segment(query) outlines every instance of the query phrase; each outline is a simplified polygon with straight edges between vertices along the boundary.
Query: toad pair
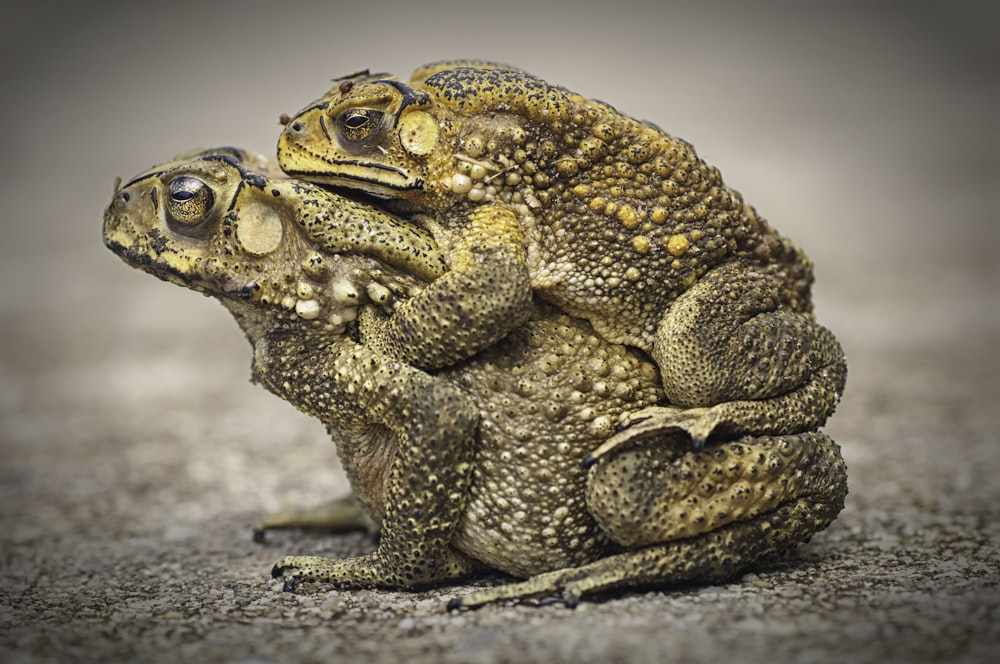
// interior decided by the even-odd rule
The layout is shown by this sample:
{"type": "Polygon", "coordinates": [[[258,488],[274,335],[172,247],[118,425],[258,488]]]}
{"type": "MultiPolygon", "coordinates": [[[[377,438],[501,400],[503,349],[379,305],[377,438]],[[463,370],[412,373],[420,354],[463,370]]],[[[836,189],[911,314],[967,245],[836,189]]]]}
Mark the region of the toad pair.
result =
{"type": "Polygon", "coordinates": [[[215,296],[231,311],[254,347],[254,380],[327,425],[361,507],[382,526],[376,551],[350,560],[286,557],[274,571],[349,587],[411,588],[446,583],[491,568],[528,579],[479,592],[453,602],[466,607],[500,599],[559,593],[570,604],[589,592],[653,583],[722,580],[828,526],[843,506],[847,475],[836,444],[817,430],[835,408],[847,373],[840,346],[811,315],[811,265],[799,249],[776,233],[687,144],[653,127],[512,68],[477,61],[423,66],[407,83],[388,75],[361,74],[338,81],[329,93],[288,120],[278,146],[278,164],[229,147],[184,155],[121,186],[105,214],[104,242],[128,262],[172,282],[215,296]],[[377,206],[346,197],[344,188],[384,198],[377,206]]]}

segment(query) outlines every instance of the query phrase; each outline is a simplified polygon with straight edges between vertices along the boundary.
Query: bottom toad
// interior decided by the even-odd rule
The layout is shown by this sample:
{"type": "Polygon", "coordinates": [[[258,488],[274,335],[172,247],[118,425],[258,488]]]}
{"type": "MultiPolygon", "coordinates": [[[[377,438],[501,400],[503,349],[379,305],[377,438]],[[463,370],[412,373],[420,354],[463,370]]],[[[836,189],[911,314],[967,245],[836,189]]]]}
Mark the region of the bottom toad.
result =
{"type": "MultiPolygon", "coordinates": [[[[117,190],[103,220],[105,245],[135,267],[219,299],[233,314],[254,347],[253,379],[328,426],[360,507],[382,527],[377,550],[351,559],[287,556],[274,567],[275,576],[328,582],[340,587],[418,588],[452,582],[493,568],[526,579],[455,598],[448,607],[470,607],[498,600],[554,595],[573,606],[583,595],[622,587],[728,580],[765,557],[774,557],[828,526],[842,508],[847,490],[845,466],[835,442],[816,430],[761,436],[735,422],[699,449],[684,430],[643,433],[641,423],[616,433],[616,425],[627,414],[664,401],[655,366],[640,352],[604,341],[585,323],[539,302],[530,321],[470,360],[428,374],[379,353],[379,344],[390,334],[395,342],[422,333],[420,313],[408,304],[447,269],[429,234],[376,208],[280,175],[268,161],[233,148],[187,154],[138,176],[117,190]]],[[[454,302],[451,323],[457,327],[476,301],[454,302]]]]}

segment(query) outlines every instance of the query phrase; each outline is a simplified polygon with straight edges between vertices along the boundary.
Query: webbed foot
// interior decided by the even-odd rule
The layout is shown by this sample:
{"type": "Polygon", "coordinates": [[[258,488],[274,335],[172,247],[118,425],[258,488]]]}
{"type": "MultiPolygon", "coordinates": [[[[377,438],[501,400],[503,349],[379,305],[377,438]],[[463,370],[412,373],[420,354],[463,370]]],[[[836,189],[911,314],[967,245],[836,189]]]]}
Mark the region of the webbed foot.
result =
{"type": "Polygon", "coordinates": [[[591,466],[603,456],[614,450],[641,442],[662,437],[666,434],[680,431],[690,437],[692,449],[697,452],[703,449],[708,438],[723,421],[721,414],[714,408],[682,408],[670,406],[651,406],[630,414],[619,424],[618,431],[584,459],[585,468],[591,466]]]}

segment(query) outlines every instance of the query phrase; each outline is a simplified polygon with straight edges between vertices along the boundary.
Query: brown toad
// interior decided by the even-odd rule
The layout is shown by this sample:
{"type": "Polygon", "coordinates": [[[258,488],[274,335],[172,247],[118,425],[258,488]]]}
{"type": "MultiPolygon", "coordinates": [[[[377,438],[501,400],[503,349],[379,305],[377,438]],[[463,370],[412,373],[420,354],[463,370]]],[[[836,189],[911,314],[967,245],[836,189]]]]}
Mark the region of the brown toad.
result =
{"type": "Polygon", "coordinates": [[[187,154],[140,175],[119,189],[104,216],[104,243],[127,262],[164,279],[218,298],[233,314],[254,347],[254,379],[327,425],[360,504],[383,526],[378,549],[369,555],[340,560],[303,556],[283,559],[275,574],[329,581],[339,586],[417,587],[454,580],[489,567],[532,579],[466,596],[451,605],[475,605],[498,599],[561,592],[569,604],[588,592],[653,582],[704,581],[726,578],[765,556],[777,554],[827,526],[843,506],[847,478],[836,444],[820,433],[747,437],[692,452],[678,434],[616,448],[585,468],[583,461],[608,438],[619,415],[663,400],[655,367],[638,352],[603,340],[587,323],[539,303],[528,321],[475,357],[430,375],[373,350],[385,328],[363,320],[393,319],[410,299],[445,273],[436,246],[424,232],[382,212],[307,184],[275,176],[266,162],[231,148],[187,154]],[[353,248],[342,255],[315,250],[316,243],[353,248]]]}
{"type": "Polygon", "coordinates": [[[278,144],[278,162],[287,173],[315,182],[357,189],[434,217],[423,221],[449,259],[451,271],[417,299],[430,309],[432,298],[460,299],[470,284],[490,283],[491,299],[477,299],[483,326],[475,333],[466,327],[464,343],[447,345],[451,356],[427,356],[419,346],[387,344],[382,351],[428,370],[465,358],[530,316],[532,292],[570,314],[588,320],[604,339],[648,351],[659,369],[669,407],[632,416],[632,423],[653,417],[645,426],[679,427],[691,433],[697,447],[715,429],[728,435],[765,431],[778,434],[816,429],[832,412],[843,389],[846,371],[841,349],[831,333],[813,320],[811,298],[812,264],[800,250],[770,227],[687,143],[597,101],[590,100],[511,67],[472,61],[435,63],[416,70],[408,84],[386,74],[347,77],[287,122],[278,144]]]}

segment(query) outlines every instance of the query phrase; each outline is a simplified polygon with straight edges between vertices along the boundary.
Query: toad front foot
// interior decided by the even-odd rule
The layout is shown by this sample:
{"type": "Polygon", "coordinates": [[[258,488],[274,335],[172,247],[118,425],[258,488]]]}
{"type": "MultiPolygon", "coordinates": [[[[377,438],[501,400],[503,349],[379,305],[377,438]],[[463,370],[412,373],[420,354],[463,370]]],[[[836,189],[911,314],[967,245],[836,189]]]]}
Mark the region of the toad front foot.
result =
{"type": "Polygon", "coordinates": [[[285,578],[284,591],[292,591],[300,581],[314,581],[327,582],[343,588],[362,588],[378,585],[392,576],[374,553],[353,558],[339,559],[316,556],[287,556],[274,565],[271,571],[272,578],[285,578]]]}

